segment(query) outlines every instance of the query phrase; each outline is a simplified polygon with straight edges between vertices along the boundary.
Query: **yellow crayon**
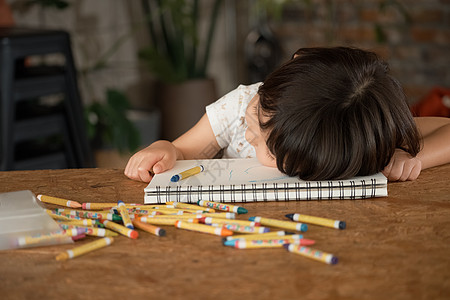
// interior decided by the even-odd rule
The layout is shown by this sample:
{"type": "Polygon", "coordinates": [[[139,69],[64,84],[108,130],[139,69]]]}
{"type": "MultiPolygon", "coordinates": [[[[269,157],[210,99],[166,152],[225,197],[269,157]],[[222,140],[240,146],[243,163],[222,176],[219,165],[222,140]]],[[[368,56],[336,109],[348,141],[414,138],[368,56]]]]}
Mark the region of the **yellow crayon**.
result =
{"type": "Polygon", "coordinates": [[[344,221],[334,220],[326,218],[318,217],[307,215],[295,213],[296,214],[287,214],[286,217],[294,221],[302,222],[312,224],[328,227],[339,229],[345,229],[346,227],[346,222],[344,221]]]}
{"type": "Polygon", "coordinates": [[[180,180],[182,180],[194,175],[199,174],[199,173],[204,171],[204,169],[203,165],[200,165],[184,171],[171,177],[171,182],[177,182],[180,180]]]}
{"type": "Polygon", "coordinates": [[[307,245],[311,245],[315,243],[315,240],[303,239],[302,235],[289,235],[291,236],[279,237],[281,238],[265,239],[250,240],[242,239],[235,239],[228,241],[224,242],[224,246],[232,246],[239,249],[244,249],[267,248],[282,248],[284,244],[307,245]]]}
{"type": "Polygon", "coordinates": [[[69,250],[65,251],[61,253],[56,256],[56,260],[60,261],[61,260],[65,260],[73,258],[107,246],[113,243],[114,240],[113,237],[105,237],[100,239],[69,250]]]}
{"type": "Polygon", "coordinates": [[[120,200],[119,199],[117,208],[122,218],[122,221],[125,227],[132,229],[134,229],[131,219],[124,202],[120,200]]]}
{"type": "Polygon", "coordinates": [[[80,210],[71,210],[69,214],[83,218],[96,219],[100,219],[116,221],[122,221],[122,217],[118,215],[110,213],[111,212],[94,211],[80,210]]]}
{"type": "Polygon", "coordinates": [[[71,200],[64,199],[50,196],[42,195],[38,195],[37,198],[41,201],[46,203],[59,205],[74,208],[79,208],[82,206],[79,202],[71,200]]]}
{"type": "Polygon", "coordinates": [[[249,220],[252,221],[260,223],[261,225],[275,227],[289,230],[306,231],[307,231],[308,226],[306,224],[294,222],[292,221],[287,221],[269,218],[262,217],[256,216],[258,217],[250,217],[249,220]]]}
{"type": "Polygon", "coordinates": [[[138,233],[138,232],[134,230],[108,220],[101,220],[101,221],[105,226],[105,227],[117,232],[125,236],[129,237],[133,239],[137,239],[139,234],[138,233]]]}
{"type": "Polygon", "coordinates": [[[133,211],[129,211],[136,215],[143,216],[155,216],[159,215],[168,216],[163,214],[162,213],[157,211],[141,210],[131,210],[133,211]]]}
{"type": "Polygon", "coordinates": [[[38,234],[27,236],[21,236],[17,238],[17,242],[18,246],[27,246],[39,244],[46,243],[54,241],[60,242],[69,241],[68,238],[70,238],[70,231],[66,233],[66,231],[60,230],[62,231],[58,231],[45,234],[38,234]]]}
{"type": "Polygon", "coordinates": [[[212,213],[194,214],[186,213],[188,214],[176,215],[165,215],[167,214],[159,215],[144,215],[146,216],[154,218],[165,218],[182,219],[186,219],[195,218],[199,219],[204,217],[208,217],[210,216],[216,218],[226,219],[233,220],[235,219],[235,214],[233,213],[212,213]]]}
{"type": "MultiPolygon", "coordinates": [[[[82,209],[85,210],[101,210],[109,208],[112,208],[117,206],[117,203],[112,202],[108,203],[91,203],[85,202],[87,203],[82,203],[82,209]]],[[[141,204],[125,203],[125,206],[128,207],[135,207],[141,204]]]]}
{"type": "Polygon", "coordinates": [[[217,223],[205,223],[207,224],[216,227],[223,227],[234,232],[241,233],[246,233],[250,234],[255,233],[263,233],[268,232],[271,230],[270,229],[266,227],[256,226],[252,226],[242,225],[234,223],[225,223],[221,224],[217,223]]]}
{"type": "Polygon", "coordinates": [[[160,212],[164,214],[172,214],[197,213],[202,213],[207,212],[206,210],[200,207],[196,208],[197,209],[187,208],[176,208],[171,205],[166,205],[166,207],[158,207],[147,209],[147,211],[156,211],[160,212]]]}
{"type": "Polygon", "coordinates": [[[230,212],[217,212],[215,213],[204,213],[203,215],[207,216],[208,217],[218,218],[225,219],[235,219],[236,217],[236,213],[230,212]]]}
{"type": "Polygon", "coordinates": [[[221,227],[215,227],[207,225],[187,222],[185,221],[177,220],[175,223],[175,227],[188,230],[194,231],[211,234],[222,236],[229,236],[233,234],[233,232],[225,228],[221,227]]]}
{"type": "MultiPolygon", "coordinates": [[[[142,221],[140,222],[156,225],[170,225],[174,226],[176,221],[181,219],[173,218],[162,218],[142,217],[138,217],[137,220],[142,221]]],[[[182,219],[192,223],[198,223],[198,219],[193,218],[191,219],[182,219]]]]}
{"type": "Polygon", "coordinates": [[[222,203],[209,201],[205,200],[199,200],[198,203],[199,206],[207,207],[220,210],[223,211],[232,212],[240,214],[244,214],[248,212],[245,208],[239,206],[222,203]]]}
{"type": "Polygon", "coordinates": [[[118,236],[118,233],[114,231],[107,229],[103,228],[91,227],[86,227],[86,234],[92,236],[105,237],[109,237],[118,236]]]}
{"type": "Polygon", "coordinates": [[[67,221],[76,220],[80,220],[81,218],[74,216],[58,214],[50,210],[46,209],[47,214],[49,214],[52,218],[56,220],[67,221]]]}
{"type": "Polygon", "coordinates": [[[315,249],[310,248],[305,246],[292,244],[285,244],[282,246],[290,252],[310,258],[315,260],[329,264],[337,264],[338,260],[338,258],[332,254],[328,253],[315,249]]]}
{"type": "Polygon", "coordinates": [[[199,219],[200,223],[210,224],[214,223],[219,224],[236,224],[244,226],[260,226],[261,224],[257,222],[250,221],[244,220],[238,220],[234,219],[230,220],[231,219],[224,219],[211,217],[207,216],[209,217],[203,217],[199,219]]]}
{"type": "Polygon", "coordinates": [[[243,234],[235,235],[228,237],[226,237],[226,240],[237,239],[244,239],[248,240],[255,239],[277,238],[282,237],[287,235],[285,231],[277,231],[273,232],[260,233],[250,234],[243,234]]]}
{"type": "Polygon", "coordinates": [[[163,207],[157,207],[155,208],[147,209],[147,211],[157,211],[163,214],[183,214],[184,212],[183,210],[179,209],[163,207]]]}
{"type": "Polygon", "coordinates": [[[171,202],[166,202],[166,205],[172,205],[176,208],[185,208],[189,209],[200,210],[200,209],[211,213],[214,213],[215,211],[214,209],[206,207],[202,207],[198,205],[185,203],[179,202],[173,202],[169,201],[171,202]]]}
{"type": "Polygon", "coordinates": [[[69,219],[71,220],[62,220],[57,223],[62,224],[79,226],[94,226],[96,225],[96,221],[91,219],[82,219],[78,220],[74,219],[69,219]]]}
{"type": "Polygon", "coordinates": [[[88,203],[82,203],[82,209],[85,210],[101,210],[114,207],[117,206],[117,203],[92,203],[86,202],[88,203]]]}
{"type": "Polygon", "coordinates": [[[184,214],[182,215],[140,215],[140,217],[146,217],[158,219],[189,219],[193,218],[198,219],[202,217],[204,215],[198,214],[184,214]]]}
{"type": "Polygon", "coordinates": [[[164,236],[165,234],[165,230],[156,226],[154,226],[150,224],[142,222],[138,220],[133,220],[133,224],[135,227],[145,231],[153,234],[157,236],[164,236]]]}
{"type": "Polygon", "coordinates": [[[126,207],[136,209],[141,209],[145,210],[148,209],[152,209],[160,207],[163,208],[167,206],[164,204],[132,204],[132,205],[125,203],[126,207]]]}

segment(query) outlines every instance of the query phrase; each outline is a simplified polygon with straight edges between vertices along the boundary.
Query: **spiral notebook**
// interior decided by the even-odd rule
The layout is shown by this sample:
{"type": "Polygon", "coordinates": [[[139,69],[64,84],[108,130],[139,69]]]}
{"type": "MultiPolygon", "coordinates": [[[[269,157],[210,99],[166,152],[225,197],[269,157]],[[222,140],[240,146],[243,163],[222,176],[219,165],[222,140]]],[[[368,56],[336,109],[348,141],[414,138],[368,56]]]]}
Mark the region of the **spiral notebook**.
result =
{"type": "Polygon", "coordinates": [[[155,176],[144,190],[145,194],[145,203],[164,203],[170,201],[174,201],[190,203],[195,203],[199,200],[205,200],[223,202],[285,201],[306,200],[359,199],[387,196],[387,179],[383,174],[379,173],[371,176],[357,177],[345,180],[317,181],[303,181],[296,177],[290,177],[273,168],[262,166],[257,159],[208,159],[206,160],[181,160],[176,162],[174,168],[155,176]],[[171,176],[199,165],[203,165],[204,171],[180,181],[171,183],[171,176]]]}

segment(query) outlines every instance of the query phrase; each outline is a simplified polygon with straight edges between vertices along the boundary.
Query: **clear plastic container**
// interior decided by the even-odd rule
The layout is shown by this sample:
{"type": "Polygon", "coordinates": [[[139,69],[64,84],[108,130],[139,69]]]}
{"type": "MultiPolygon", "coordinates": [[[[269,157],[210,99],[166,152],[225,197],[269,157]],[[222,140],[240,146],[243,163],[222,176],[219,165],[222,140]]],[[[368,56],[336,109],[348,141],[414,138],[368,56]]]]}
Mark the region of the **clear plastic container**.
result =
{"type": "Polygon", "coordinates": [[[27,189],[22,191],[18,191],[6,193],[0,193],[0,250],[33,247],[69,243],[73,243],[72,238],[63,234],[63,232],[56,222],[50,217],[32,192],[27,189]]]}

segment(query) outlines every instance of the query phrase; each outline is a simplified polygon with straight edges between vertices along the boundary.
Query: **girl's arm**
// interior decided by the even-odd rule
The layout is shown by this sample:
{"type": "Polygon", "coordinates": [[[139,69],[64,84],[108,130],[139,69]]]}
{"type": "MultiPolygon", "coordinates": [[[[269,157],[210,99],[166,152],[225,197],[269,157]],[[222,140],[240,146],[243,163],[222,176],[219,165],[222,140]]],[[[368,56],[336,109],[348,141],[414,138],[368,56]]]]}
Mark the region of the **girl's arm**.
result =
{"type": "Polygon", "coordinates": [[[212,158],[217,154],[220,149],[206,114],[205,114],[196,125],[174,141],[172,142],[161,140],[154,143],[133,155],[129,160],[125,169],[125,175],[134,180],[139,180],[145,182],[149,182],[152,177],[152,173],[157,174],[172,168],[176,160],[189,159],[212,158]]]}
{"type": "Polygon", "coordinates": [[[421,150],[417,156],[417,158],[421,160],[422,164],[422,169],[425,169],[444,164],[450,163],[450,118],[432,117],[420,117],[415,119],[418,129],[423,138],[423,145],[421,150]]]}
{"type": "Polygon", "coordinates": [[[212,158],[219,152],[220,148],[217,142],[216,138],[209,121],[207,114],[204,114],[197,124],[185,133],[171,143],[177,148],[179,152],[179,157],[176,159],[195,159],[212,158]]]}
{"type": "Polygon", "coordinates": [[[437,117],[421,117],[415,119],[418,130],[422,137],[422,148],[416,157],[412,157],[406,152],[400,149],[396,150],[390,162],[382,172],[390,181],[398,181],[415,180],[419,175],[421,170],[448,163],[450,163],[450,119],[437,117]]]}

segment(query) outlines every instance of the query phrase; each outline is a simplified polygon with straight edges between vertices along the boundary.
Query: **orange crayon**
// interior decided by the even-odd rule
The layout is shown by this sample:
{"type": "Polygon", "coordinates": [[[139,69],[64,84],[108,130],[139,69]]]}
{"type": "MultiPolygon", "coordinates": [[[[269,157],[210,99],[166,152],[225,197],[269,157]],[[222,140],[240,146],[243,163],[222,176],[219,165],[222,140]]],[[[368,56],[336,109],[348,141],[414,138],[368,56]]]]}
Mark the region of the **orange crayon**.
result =
{"type": "Polygon", "coordinates": [[[156,226],[154,226],[150,224],[142,222],[138,220],[133,220],[132,222],[135,227],[145,231],[153,234],[157,236],[165,236],[165,230],[156,226]]]}
{"type": "Polygon", "coordinates": [[[233,232],[225,228],[221,227],[215,227],[207,225],[187,222],[185,221],[177,220],[175,223],[175,227],[183,229],[195,231],[199,232],[212,234],[222,236],[229,236],[233,234],[233,232]]]}

